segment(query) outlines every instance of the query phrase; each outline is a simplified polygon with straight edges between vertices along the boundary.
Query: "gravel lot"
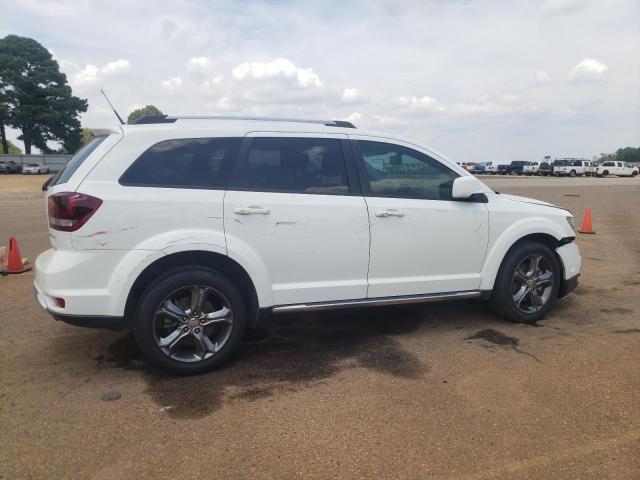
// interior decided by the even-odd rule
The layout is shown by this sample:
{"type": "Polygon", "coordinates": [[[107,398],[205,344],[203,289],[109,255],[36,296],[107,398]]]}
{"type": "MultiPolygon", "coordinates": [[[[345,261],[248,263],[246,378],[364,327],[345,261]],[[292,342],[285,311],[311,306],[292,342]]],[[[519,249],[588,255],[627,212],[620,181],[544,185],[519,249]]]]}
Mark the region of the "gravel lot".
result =
{"type": "MultiPolygon", "coordinates": [[[[32,273],[0,278],[0,366],[0,478],[375,478],[573,478],[577,479],[640,478],[640,179],[577,179],[489,177],[486,182],[501,192],[540,198],[571,209],[580,223],[586,207],[592,207],[596,235],[578,237],[584,261],[580,287],[537,326],[510,324],[494,317],[482,303],[473,302],[275,317],[271,337],[248,339],[238,356],[224,369],[199,377],[177,378],[152,369],[141,357],[130,334],[76,328],[57,322],[41,310],[31,294],[32,273]]],[[[10,234],[17,235],[23,255],[32,258],[48,247],[43,193],[38,188],[47,176],[0,175],[0,241],[6,245],[10,234]]]]}

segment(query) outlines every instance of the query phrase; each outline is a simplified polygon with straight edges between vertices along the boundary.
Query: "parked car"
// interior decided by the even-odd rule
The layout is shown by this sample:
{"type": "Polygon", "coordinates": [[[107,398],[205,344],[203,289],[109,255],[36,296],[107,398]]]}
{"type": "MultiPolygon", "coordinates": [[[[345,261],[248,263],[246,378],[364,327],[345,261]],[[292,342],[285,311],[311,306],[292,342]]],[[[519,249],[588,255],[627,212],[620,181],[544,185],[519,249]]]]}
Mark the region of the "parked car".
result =
{"type": "Polygon", "coordinates": [[[590,176],[595,173],[595,169],[590,161],[578,159],[566,159],[564,160],[559,160],[558,163],[554,163],[553,170],[553,174],[557,176],[568,176],[572,177],[579,176],[590,176]]]}
{"type": "Polygon", "coordinates": [[[526,175],[537,175],[540,167],[541,162],[537,161],[531,161],[524,165],[523,168],[523,174],[526,175]]]}
{"type": "Polygon", "coordinates": [[[638,168],[634,167],[630,164],[624,162],[618,161],[607,161],[598,166],[595,173],[599,176],[615,175],[618,176],[638,176],[638,168]]]}
{"type": "Polygon", "coordinates": [[[468,169],[469,172],[476,174],[483,174],[485,171],[486,166],[485,163],[476,163],[478,164],[474,164],[472,168],[468,169]]]}
{"type": "Polygon", "coordinates": [[[25,174],[40,174],[49,173],[49,166],[34,163],[30,163],[25,165],[22,167],[22,173],[25,174]]]}
{"type": "Polygon", "coordinates": [[[491,161],[489,161],[485,163],[485,167],[484,172],[486,174],[494,175],[498,173],[498,166],[495,162],[491,161]]]}
{"type": "Polygon", "coordinates": [[[13,161],[0,161],[0,173],[20,173],[21,169],[21,166],[17,164],[13,161]]]}
{"type": "Polygon", "coordinates": [[[576,288],[581,264],[571,212],[541,201],[495,192],[455,163],[430,150],[402,140],[358,130],[347,122],[232,118],[172,117],[145,117],[94,140],[77,153],[46,188],[51,248],[37,257],[34,291],[39,304],[56,318],[75,325],[132,330],[143,354],[155,364],[182,375],[208,371],[224,362],[238,346],[246,329],[258,325],[264,314],[426,302],[448,299],[486,299],[499,315],[517,322],[530,322],[545,317],[556,299],[576,288]]]}
{"type": "Polygon", "coordinates": [[[509,164],[498,165],[498,173],[505,175],[509,174],[510,175],[522,175],[524,166],[529,162],[523,161],[513,161],[509,164]]]}
{"type": "Polygon", "coordinates": [[[537,172],[538,175],[543,176],[549,176],[553,174],[553,167],[550,163],[546,162],[541,162],[537,172]]]}

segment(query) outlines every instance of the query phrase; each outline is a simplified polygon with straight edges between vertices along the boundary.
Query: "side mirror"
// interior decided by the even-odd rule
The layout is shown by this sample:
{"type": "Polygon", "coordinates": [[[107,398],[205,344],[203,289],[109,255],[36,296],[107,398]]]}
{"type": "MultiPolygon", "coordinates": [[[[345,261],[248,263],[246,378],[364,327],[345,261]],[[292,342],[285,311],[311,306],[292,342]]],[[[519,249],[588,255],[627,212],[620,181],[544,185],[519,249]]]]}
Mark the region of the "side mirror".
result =
{"type": "Polygon", "coordinates": [[[475,195],[483,193],[482,184],[471,175],[459,176],[454,180],[452,188],[452,197],[455,199],[468,199],[475,195]]]}

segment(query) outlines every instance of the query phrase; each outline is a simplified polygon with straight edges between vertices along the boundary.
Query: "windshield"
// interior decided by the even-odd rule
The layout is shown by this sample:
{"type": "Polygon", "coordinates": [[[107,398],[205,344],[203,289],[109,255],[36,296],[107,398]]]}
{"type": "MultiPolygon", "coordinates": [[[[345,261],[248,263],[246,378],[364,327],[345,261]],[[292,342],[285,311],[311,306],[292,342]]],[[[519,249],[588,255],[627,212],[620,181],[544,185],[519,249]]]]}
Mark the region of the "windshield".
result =
{"type": "Polygon", "coordinates": [[[94,139],[77,152],[70,160],[64,168],[54,179],[51,183],[50,186],[66,183],[80,166],[103,141],[108,137],[102,136],[94,139]]]}

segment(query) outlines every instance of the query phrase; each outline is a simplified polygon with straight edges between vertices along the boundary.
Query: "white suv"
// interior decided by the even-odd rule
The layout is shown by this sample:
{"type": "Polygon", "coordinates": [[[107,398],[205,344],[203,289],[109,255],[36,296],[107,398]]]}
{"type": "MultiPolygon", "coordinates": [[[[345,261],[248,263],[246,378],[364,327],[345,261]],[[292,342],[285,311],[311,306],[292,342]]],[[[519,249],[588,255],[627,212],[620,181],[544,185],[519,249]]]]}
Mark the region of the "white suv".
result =
{"type": "Polygon", "coordinates": [[[246,327],[255,327],[264,312],[283,312],[462,299],[487,299],[499,314],[514,321],[531,322],[543,317],[554,301],[576,287],[581,264],[570,212],[537,200],[496,193],[463,169],[432,150],[388,136],[360,131],[347,122],[204,117],[147,117],[87,144],[46,187],[51,248],[37,258],[34,288],[39,303],[56,318],[72,324],[116,329],[132,328],[143,353],[156,364],[179,373],[198,373],[220,365],[239,343],[246,327]]]}

